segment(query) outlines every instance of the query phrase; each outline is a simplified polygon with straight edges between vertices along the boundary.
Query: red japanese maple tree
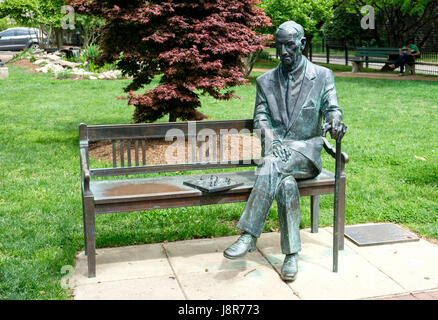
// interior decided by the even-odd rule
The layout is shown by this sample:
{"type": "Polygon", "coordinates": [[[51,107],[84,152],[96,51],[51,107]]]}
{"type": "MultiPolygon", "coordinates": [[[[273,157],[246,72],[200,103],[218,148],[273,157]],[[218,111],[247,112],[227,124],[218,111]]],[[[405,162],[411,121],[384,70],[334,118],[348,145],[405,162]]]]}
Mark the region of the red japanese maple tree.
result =
{"type": "Polygon", "coordinates": [[[257,34],[255,30],[270,25],[270,20],[257,5],[259,0],[209,0],[187,1],[180,0],[148,1],[132,0],[128,1],[102,0],[74,0],[70,2],[77,12],[99,16],[107,22],[102,31],[100,46],[103,52],[100,58],[101,62],[114,62],[123,51],[123,57],[118,65],[125,75],[133,76],[133,80],[125,89],[128,94],[129,104],[134,105],[135,109],[133,118],[135,122],[152,122],[170,113],[169,121],[195,119],[200,102],[199,94],[208,94],[217,99],[227,100],[235,96],[232,87],[244,84],[248,81],[244,76],[242,59],[262,48],[268,36],[257,34]],[[158,86],[141,94],[133,93],[146,85],[157,75],[162,75],[158,86]]]}

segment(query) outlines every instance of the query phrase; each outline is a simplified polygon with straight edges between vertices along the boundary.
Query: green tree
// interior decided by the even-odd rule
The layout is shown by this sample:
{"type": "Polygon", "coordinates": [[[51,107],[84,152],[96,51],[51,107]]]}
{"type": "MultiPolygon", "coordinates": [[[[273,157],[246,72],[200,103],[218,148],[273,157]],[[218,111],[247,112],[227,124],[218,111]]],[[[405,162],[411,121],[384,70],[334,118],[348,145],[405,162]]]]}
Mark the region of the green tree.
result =
{"type": "Polygon", "coordinates": [[[0,19],[0,31],[2,31],[8,28],[9,27],[7,22],[6,18],[2,18],[4,19],[0,19]]]}
{"type": "MultiPolygon", "coordinates": [[[[61,23],[64,16],[61,12],[61,7],[66,4],[66,0],[5,0],[0,3],[0,18],[9,17],[14,19],[18,24],[30,27],[36,27],[46,34],[49,41],[54,30],[59,43],[61,28],[61,23]]],[[[48,43],[43,43],[42,39],[40,39],[40,44],[44,46],[48,45],[48,43]]]]}
{"type": "Polygon", "coordinates": [[[100,28],[105,25],[104,20],[98,17],[90,15],[78,14],[75,17],[75,24],[76,28],[80,30],[81,36],[81,42],[85,48],[92,46],[97,44],[100,34],[100,28]]]}
{"type": "Polygon", "coordinates": [[[345,5],[350,11],[360,14],[362,6],[369,5],[374,8],[376,20],[375,19],[376,29],[371,31],[379,46],[383,46],[398,47],[415,40],[417,45],[422,46],[427,40],[438,28],[438,0],[418,0],[416,1],[406,0],[338,0],[338,3],[345,5]]]}
{"type": "Polygon", "coordinates": [[[261,6],[265,12],[271,19],[272,26],[265,29],[265,31],[274,34],[278,27],[285,21],[292,20],[302,25],[305,30],[307,40],[307,44],[305,49],[305,53],[307,52],[309,44],[316,33],[321,29],[325,22],[329,21],[333,17],[334,3],[338,0],[261,0],[261,6]]]}
{"type": "Polygon", "coordinates": [[[241,0],[237,1],[219,0],[187,1],[189,0],[138,1],[74,0],[70,2],[75,8],[77,13],[89,14],[102,18],[105,22],[99,43],[102,52],[99,61],[113,63],[118,59],[117,66],[126,75],[132,76],[133,80],[125,89],[128,94],[129,104],[135,106],[133,118],[135,122],[153,122],[169,114],[169,121],[197,119],[197,109],[201,106],[200,95],[207,95],[220,100],[228,100],[235,97],[233,88],[248,82],[243,71],[243,58],[263,47],[266,40],[265,36],[257,34],[255,30],[264,27],[269,23],[269,19],[260,8],[256,7],[257,0],[241,0]],[[142,93],[135,92],[152,82],[156,76],[160,76],[159,85],[142,93]]]}
{"type": "Polygon", "coordinates": [[[360,22],[363,16],[356,12],[348,9],[345,5],[342,5],[337,7],[334,11],[334,15],[332,19],[323,25],[323,31],[324,37],[330,41],[334,40],[335,41],[346,42],[351,45],[355,45],[359,46],[362,45],[362,40],[368,40],[373,36],[366,30],[362,29],[360,22]]]}

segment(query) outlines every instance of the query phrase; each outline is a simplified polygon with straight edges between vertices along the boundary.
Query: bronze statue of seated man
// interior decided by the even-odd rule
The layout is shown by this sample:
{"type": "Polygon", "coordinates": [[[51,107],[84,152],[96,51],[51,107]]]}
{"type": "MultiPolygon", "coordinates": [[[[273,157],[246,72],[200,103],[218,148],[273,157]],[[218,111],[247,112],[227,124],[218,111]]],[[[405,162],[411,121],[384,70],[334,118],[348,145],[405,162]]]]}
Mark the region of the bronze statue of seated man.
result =
{"type": "Polygon", "coordinates": [[[295,281],[298,270],[297,254],[301,249],[299,228],[300,222],[300,213],[299,192],[296,179],[314,178],[322,171],[321,152],[322,148],[321,125],[323,120],[331,125],[331,136],[335,139],[344,136],[346,127],[342,121],[342,112],[338,104],[333,72],[328,69],[311,63],[302,53],[306,43],[303,26],[291,21],[281,24],[276,33],[276,47],[281,60],[277,67],[257,78],[257,89],[254,116],[254,128],[260,131],[263,150],[263,157],[256,171],[255,183],[237,226],[243,233],[238,240],[224,251],[224,257],[231,259],[243,257],[246,253],[255,250],[257,238],[261,235],[269,210],[274,199],[277,199],[281,238],[281,248],[285,258],[281,272],[284,281],[295,281]]]}

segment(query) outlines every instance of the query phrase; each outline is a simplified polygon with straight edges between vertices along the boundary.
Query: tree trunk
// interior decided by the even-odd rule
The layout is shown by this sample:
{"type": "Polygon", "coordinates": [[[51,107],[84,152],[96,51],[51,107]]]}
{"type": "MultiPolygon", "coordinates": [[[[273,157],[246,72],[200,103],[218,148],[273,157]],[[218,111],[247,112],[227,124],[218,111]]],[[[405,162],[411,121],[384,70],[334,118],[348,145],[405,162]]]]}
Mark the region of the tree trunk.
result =
{"type": "Polygon", "coordinates": [[[305,47],[303,51],[303,55],[304,55],[308,58],[310,59],[309,55],[310,51],[310,48],[313,37],[313,35],[307,35],[306,38],[306,43],[305,47]]]}
{"type": "Polygon", "coordinates": [[[169,122],[176,122],[177,118],[176,113],[174,112],[170,112],[169,115],[169,122]]]}
{"type": "Polygon", "coordinates": [[[260,49],[250,55],[249,56],[242,59],[244,64],[244,72],[246,77],[249,77],[250,74],[254,66],[254,65],[262,51],[261,49],[260,49]]]}
{"type": "Polygon", "coordinates": [[[63,33],[61,28],[56,28],[55,31],[56,44],[58,49],[62,49],[61,48],[63,45],[63,33]]]}

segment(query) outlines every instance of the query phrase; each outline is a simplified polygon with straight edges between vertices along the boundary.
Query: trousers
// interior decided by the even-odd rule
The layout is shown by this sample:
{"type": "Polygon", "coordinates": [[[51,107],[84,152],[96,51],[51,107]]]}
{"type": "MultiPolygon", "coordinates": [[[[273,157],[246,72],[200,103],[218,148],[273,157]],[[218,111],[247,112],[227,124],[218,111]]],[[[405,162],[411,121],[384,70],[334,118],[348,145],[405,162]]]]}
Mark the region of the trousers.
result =
{"type": "Polygon", "coordinates": [[[415,63],[413,56],[412,56],[407,53],[403,53],[395,62],[394,64],[396,68],[400,66],[400,70],[403,74],[404,70],[405,64],[411,64],[415,63]]]}
{"type": "Polygon", "coordinates": [[[296,179],[301,179],[312,178],[318,175],[319,171],[311,161],[303,155],[296,151],[292,151],[292,154],[286,162],[272,155],[265,156],[259,165],[256,170],[256,179],[251,193],[247,201],[237,226],[237,228],[259,238],[262,232],[269,211],[274,199],[276,199],[277,203],[281,237],[281,247],[283,254],[291,254],[301,251],[301,244],[299,231],[300,221],[300,197],[296,179]]]}

